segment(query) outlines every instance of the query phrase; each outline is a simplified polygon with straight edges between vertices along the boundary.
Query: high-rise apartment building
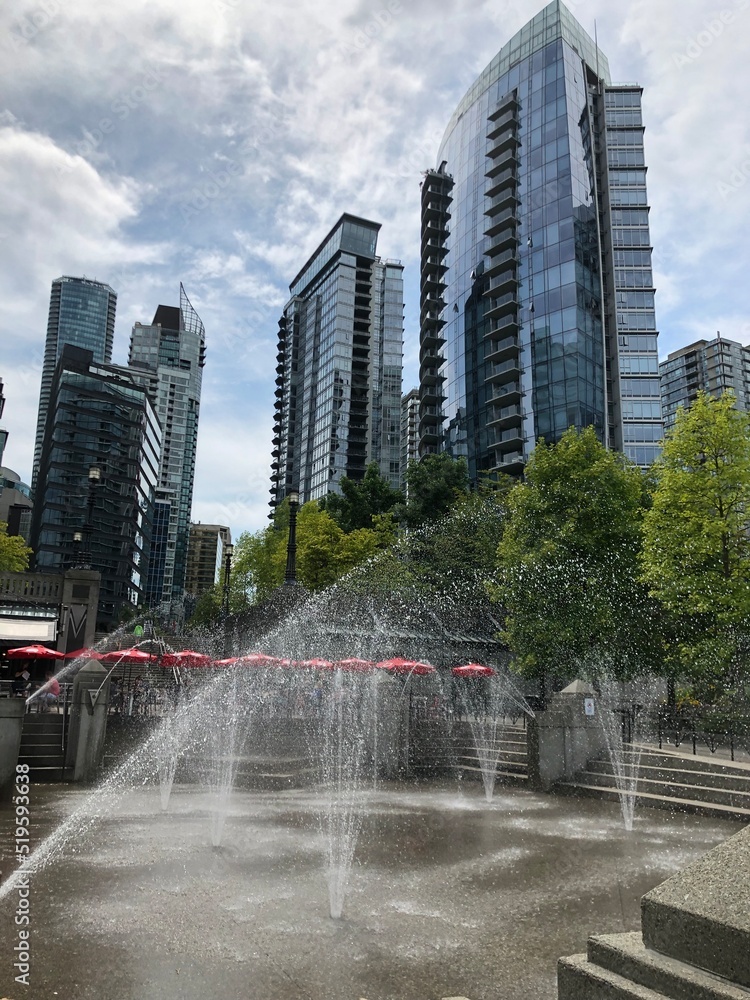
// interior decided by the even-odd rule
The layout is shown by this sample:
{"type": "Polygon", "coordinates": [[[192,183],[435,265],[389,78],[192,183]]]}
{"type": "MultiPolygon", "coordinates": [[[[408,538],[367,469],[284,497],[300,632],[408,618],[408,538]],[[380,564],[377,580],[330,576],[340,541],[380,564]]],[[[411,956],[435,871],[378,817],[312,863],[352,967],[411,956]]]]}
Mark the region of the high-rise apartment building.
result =
{"type": "Polygon", "coordinates": [[[155,507],[152,551],[146,588],[146,600],[149,605],[178,616],[184,595],[203,369],[206,355],[204,326],[180,284],[180,307],[159,305],[151,325],[135,324],[131,336],[128,365],[133,378],[147,389],[154,402],[162,430],[163,440],[155,507]]]}
{"type": "Polygon", "coordinates": [[[302,501],[318,499],[337,489],[342,477],[361,480],[369,463],[377,462],[381,472],[395,488],[400,485],[400,432],[403,332],[403,267],[399,261],[381,260],[376,253],[379,224],[344,213],[290,285],[291,297],[279,322],[271,498],[272,508],[282,502],[288,490],[298,489],[302,501]]]}
{"type": "Polygon", "coordinates": [[[198,596],[220,582],[226,549],[231,543],[231,531],[227,526],[195,523],[190,525],[190,539],[188,551],[185,589],[190,595],[198,596]]]}
{"type": "Polygon", "coordinates": [[[733,392],[738,410],[750,411],[750,348],[720,336],[711,341],[701,340],[668,355],[668,359],[660,364],[662,403],[665,431],[674,427],[678,406],[688,409],[700,390],[717,398],[727,391],[733,392]]]}
{"type": "Polygon", "coordinates": [[[501,49],[456,107],[437,155],[438,168],[427,172],[422,185],[422,239],[420,353],[420,455],[444,449],[467,459],[472,479],[494,471],[520,474],[538,438],[556,442],[569,427],[594,426],[602,442],[645,467],[658,456],[662,430],[640,86],[611,84],[606,57],[562,3],[554,0],[501,49]]]}
{"type": "Polygon", "coordinates": [[[162,433],[148,393],[137,384],[126,368],[96,362],[91,351],[65,344],[52,381],[32,517],[31,540],[37,572],[59,573],[75,566],[88,566],[102,573],[97,627],[108,628],[117,623],[122,606],[142,607],[144,596],[144,572],[149,560],[153,510],[162,433]]]}
{"type": "Polygon", "coordinates": [[[418,388],[413,388],[407,393],[403,395],[401,405],[401,489],[405,488],[406,482],[405,478],[409,463],[419,458],[419,411],[420,401],[418,388]]]}
{"type": "Polygon", "coordinates": [[[109,285],[83,277],[62,276],[52,282],[42,375],[32,474],[32,491],[36,484],[52,383],[56,367],[65,343],[91,351],[95,362],[109,364],[112,358],[117,294],[109,285]]]}

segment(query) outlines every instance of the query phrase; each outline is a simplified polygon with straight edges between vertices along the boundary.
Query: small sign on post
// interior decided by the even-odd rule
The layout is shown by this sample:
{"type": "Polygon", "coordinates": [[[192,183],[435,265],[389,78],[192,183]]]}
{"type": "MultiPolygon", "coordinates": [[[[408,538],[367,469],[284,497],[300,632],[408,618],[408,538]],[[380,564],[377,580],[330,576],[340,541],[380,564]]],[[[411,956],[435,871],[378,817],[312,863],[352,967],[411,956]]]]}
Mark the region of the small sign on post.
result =
{"type": "Polygon", "coordinates": [[[586,717],[593,717],[595,714],[595,702],[594,698],[584,698],[584,709],[586,717]]]}

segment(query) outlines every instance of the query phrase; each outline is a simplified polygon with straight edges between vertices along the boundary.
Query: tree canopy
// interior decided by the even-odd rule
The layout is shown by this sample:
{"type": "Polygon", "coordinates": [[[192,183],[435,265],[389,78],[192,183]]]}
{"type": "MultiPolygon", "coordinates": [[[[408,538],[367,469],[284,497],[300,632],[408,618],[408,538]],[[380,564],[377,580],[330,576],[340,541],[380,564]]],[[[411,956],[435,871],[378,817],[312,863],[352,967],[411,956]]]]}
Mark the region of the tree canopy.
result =
{"type": "Polygon", "coordinates": [[[689,410],[679,409],[674,429],[667,436],[661,457],[654,467],[655,485],[651,509],[645,514],[642,571],[651,591],[671,617],[675,638],[673,653],[678,671],[689,676],[703,698],[716,700],[727,687],[736,689],[745,674],[750,629],[750,416],[737,409],[731,392],[718,399],[701,392],[689,410]]]}
{"type": "Polygon", "coordinates": [[[505,530],[498,549],[498,582],[491,591],[505,609],[504,635],[518,669],[531,675],[574,672],[629,674],[640,670],[654,643],[649,640],[658,619],[657,610],[640,581],[638,561],[643,510],[647,500],[643,474],[620,455],[605,449],[591,427],[579,432],[571,427],[556,445],[539,442],[526,467],[526,478],[508,493],[505,530]]]}
{"type": "Polygon", "coordinates": [[[6,522],[0,522],[0,572],[23,572],[28,569],[29,561],[32,551],[26,544],[22,537],[17,535],[7,535],[8,526],[6,522]]]}
{"type": "Polygon", "coordinates": [[[373,518],[391,512],[398,505],[404,502],[404,494],[399,490],[392,487],[387,479],[381,475],[378,464],[374,461],[368,467],[362,480],[358,482],[347,477],[343,477],[339,484],[342,493],[330,493],[319,505],[333,518],[343,531],[348,533],[361,528],[373,528],[373,518]]]}
{"type": "Polygon", "coordinates": [[[406,472],[407,500],[400,512],[400,519],[407,528],[413,529],[430,522],[437,521],[444,517],[459,498],[469,493],[469,481],[468,468],[465,459],[455,459],[446,453],[425,456],[422,460],[410,462],[406,472]]]}

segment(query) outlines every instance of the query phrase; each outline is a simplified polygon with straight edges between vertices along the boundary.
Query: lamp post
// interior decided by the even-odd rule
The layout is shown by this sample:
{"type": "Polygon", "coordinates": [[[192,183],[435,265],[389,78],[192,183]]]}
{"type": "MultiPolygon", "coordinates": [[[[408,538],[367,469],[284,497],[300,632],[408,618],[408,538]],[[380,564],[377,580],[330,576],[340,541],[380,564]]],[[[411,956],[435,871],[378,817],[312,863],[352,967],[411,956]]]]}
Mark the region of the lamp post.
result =
{"type": "Polygon", "coordinates": [[[284,581],[284,585],[293,586],[297,586],[296,571],[296,528],[297,516],[299,508],[299,494],[296,490],[292,490],[287,495],[289,506],[290,517],[289,522],[289,531],[287,549],[287,560],[284,581]]]}
{"type": "Polygon", "coordinates": [[[93,511],[94,511],[96,487],[101,483],[101,469],[97,466],[91,466],[88,471],[88,495],[87,512],[86,535],[86,548],[87,552],[86,561],[86,568],[91,568],[92,562],[93,511]]]}
{"type": "Polygon", "coordinates": [[[227,544],[225,548],[225,562],[224,573],[223,590],[222,611],[224,619],[228,619],[230,610],[230,584],[231,564],[233,552],[233,544],[227,544]]]}

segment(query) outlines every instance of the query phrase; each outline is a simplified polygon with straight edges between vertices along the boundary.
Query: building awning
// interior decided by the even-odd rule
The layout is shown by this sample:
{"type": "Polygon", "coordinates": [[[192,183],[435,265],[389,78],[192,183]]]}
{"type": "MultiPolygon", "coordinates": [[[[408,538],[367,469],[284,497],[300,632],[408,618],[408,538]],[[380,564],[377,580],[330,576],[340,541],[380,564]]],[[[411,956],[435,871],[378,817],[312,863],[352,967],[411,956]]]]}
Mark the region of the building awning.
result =
{"type": "Polygon", "coordinates": [[[56,642],[58,623],[57,618],[51,619],[36,617],[23,618],[19,617],[0,617],[0,643],[9,644],[19,644],[27,642],[56,642]]]}

